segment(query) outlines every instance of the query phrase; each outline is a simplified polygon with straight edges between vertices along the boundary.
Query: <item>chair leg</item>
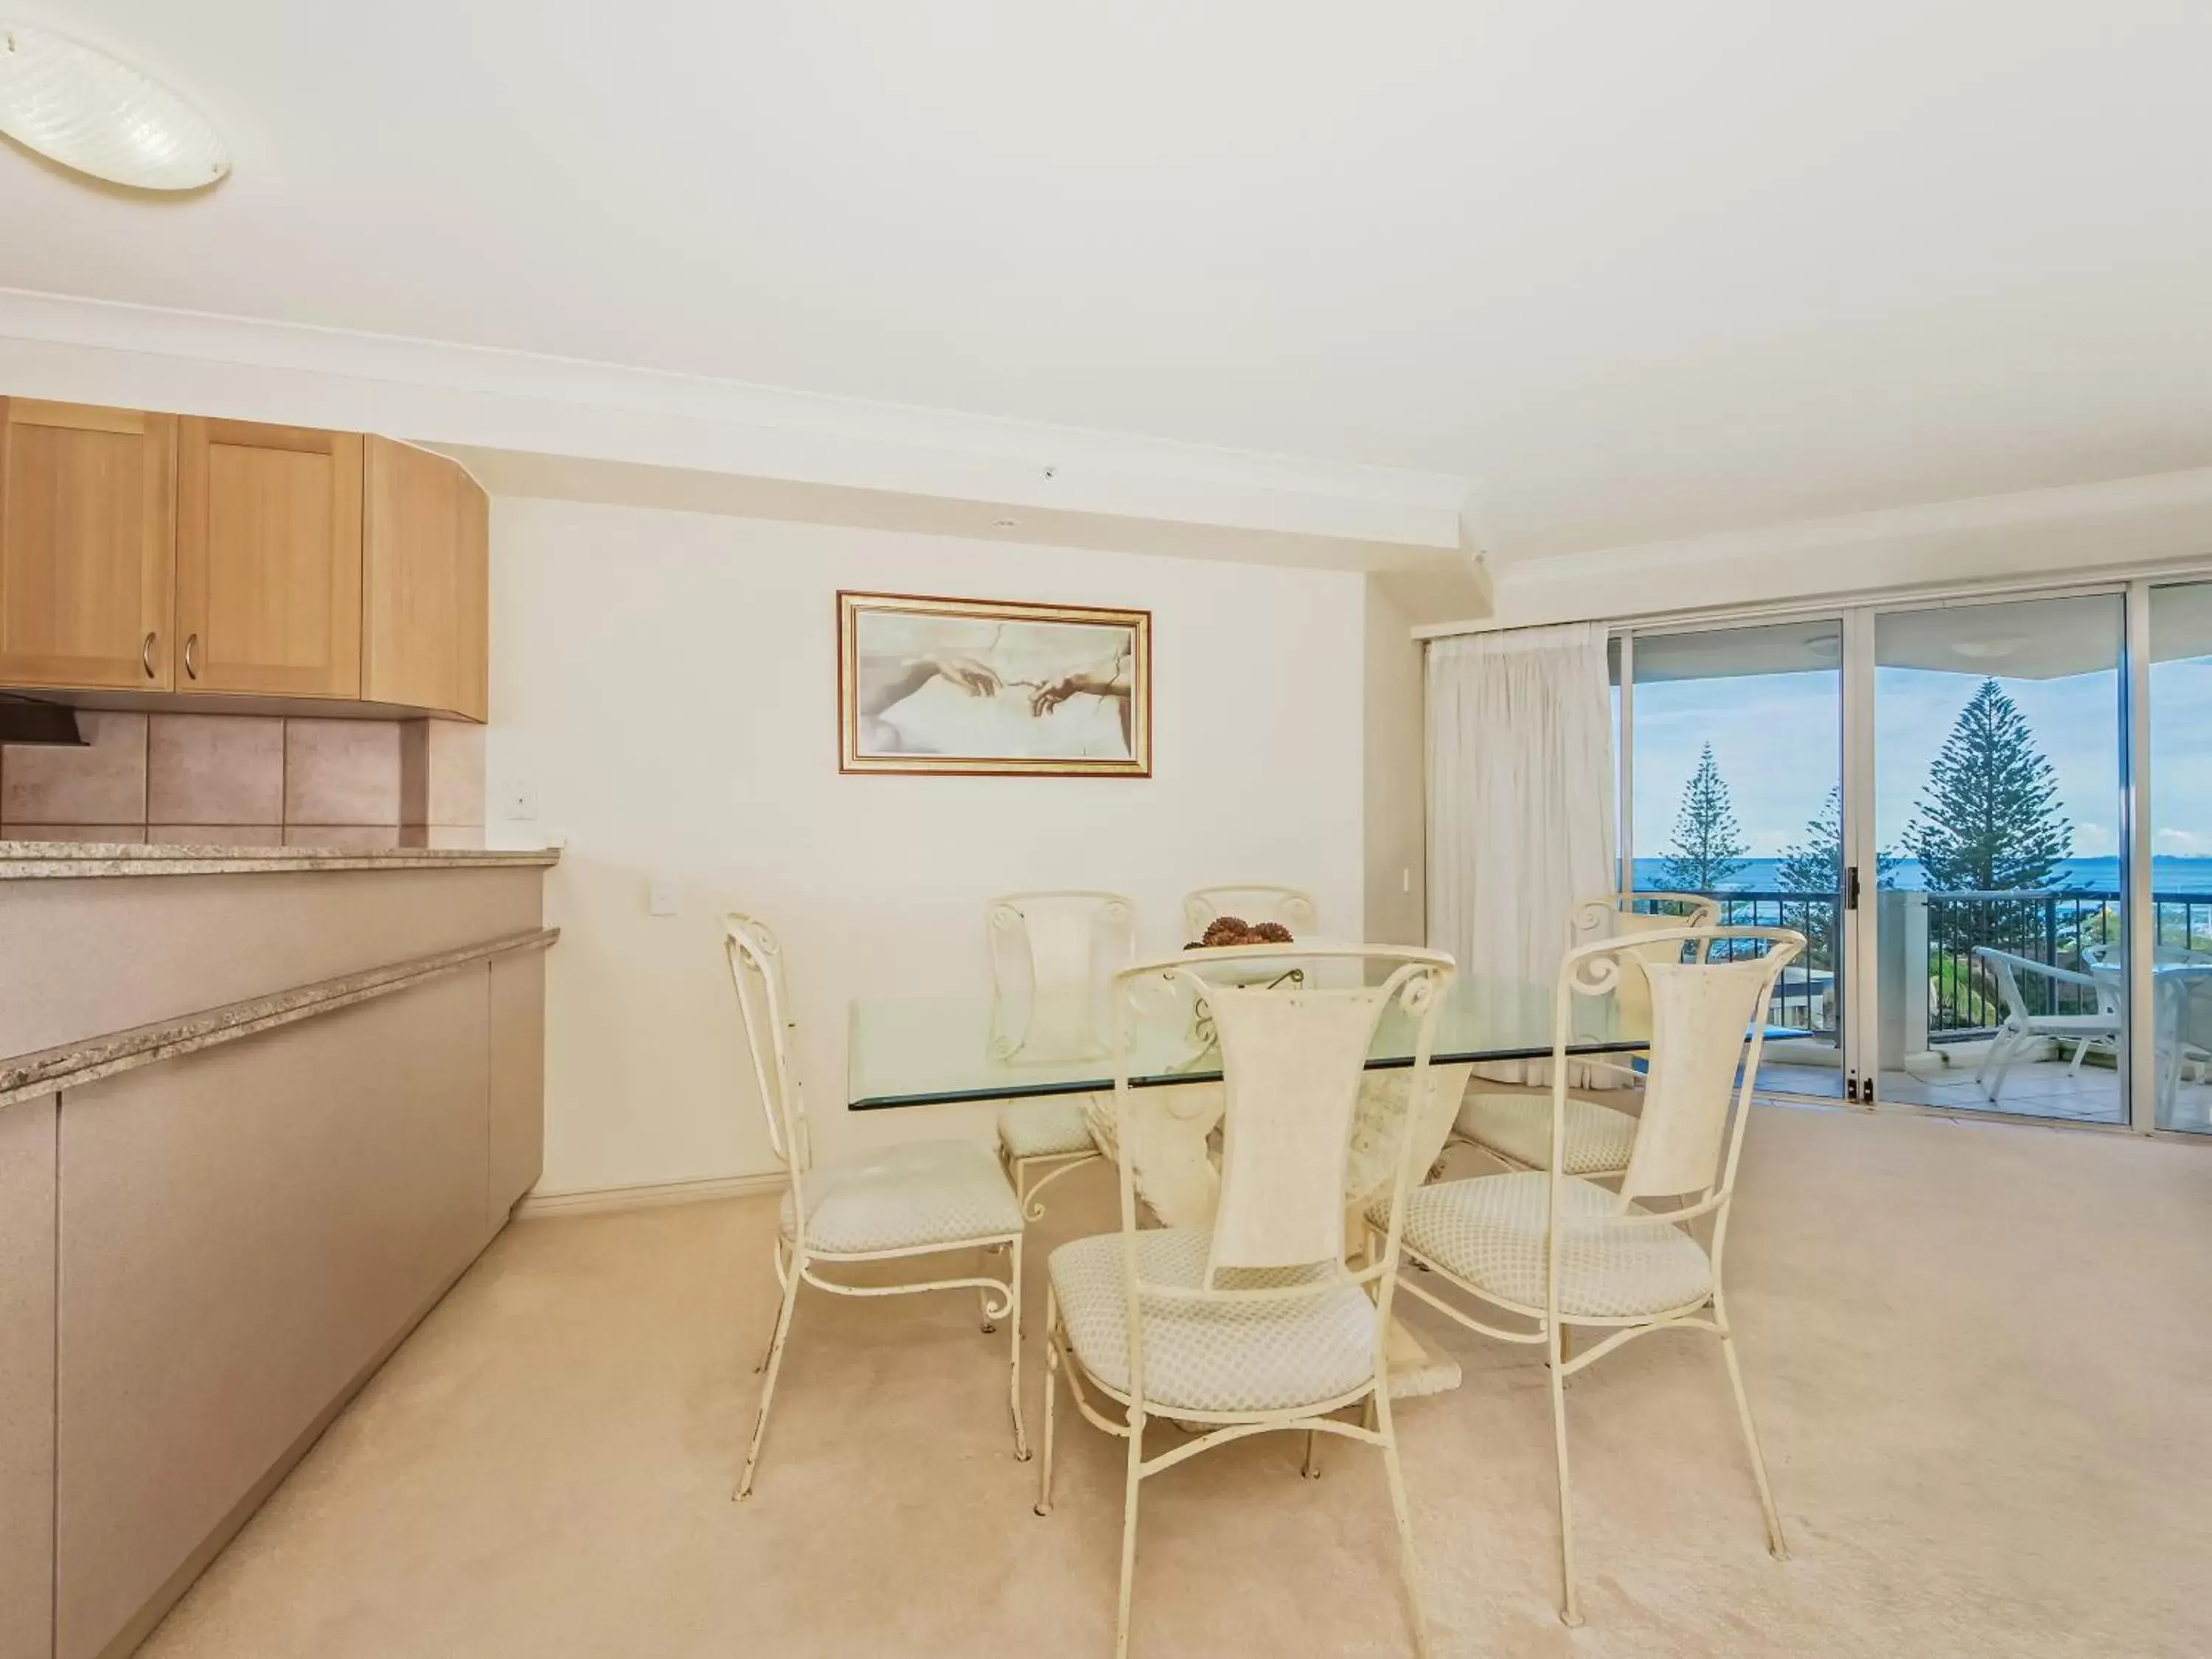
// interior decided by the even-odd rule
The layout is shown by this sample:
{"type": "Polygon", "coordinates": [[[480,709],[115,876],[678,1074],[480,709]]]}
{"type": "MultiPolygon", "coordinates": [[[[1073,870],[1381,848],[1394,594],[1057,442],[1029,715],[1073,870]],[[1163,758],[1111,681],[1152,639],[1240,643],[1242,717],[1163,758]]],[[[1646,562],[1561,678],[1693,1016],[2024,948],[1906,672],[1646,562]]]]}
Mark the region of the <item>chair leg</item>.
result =
{"type": "Polygon", "coordinates": [[[1319,1450],[1319,1435],[1316,1431],[1309,1430],[1304,1434],[1304,1456],[1301,1469],[1302,1476],[1309,1480],[1320,1479],[1319,1450]]]}
{"type": "Polygon", "coordinates": [[[1042,1517],[1051,1513],[1057,1390],[1060,1362],[1054,1340],[1058,1327],[1056,1297],[1048,1287],[1047,1322],[1044,1330],[1046,1366],[1042,1455],[1039,1474],[1039,1498],[1034,1511],[1042,1517]]]}
{"type": "Polygon", "coordinates": [[[1777,1560],[1789,1560],[1789,1554],[1749,1404],[1740,1362],[1723,1307],[1716,1297],[1715,1312],[1729,1376],[1763,1513],[1770,1552],[1777,1560]]]}
{"type": "Polygon", "coordinates": [[[2011,1066],[2015,1048],[2025,1037],[2018,1037],[2008,1028],[2001,1031],[1984,1056],[1983,1066],[1978,1070],[1977,1081],[1981,1082],[1985,1073],[1988,1079],[1983,1085],[1986,1096],[1993,1105],[1998,1103],[2006,1076],[2011,1066]]]}
{"type": "Polygon", "coordinates": [[[1085,1158],[1070,1159],[1048,1170],[1027,1188],[1026,1196],[1018,1186],[1017,1197],[1022,1204],[1024,1218],[1030,1223],[1042,1220],[1046,1212],[1040,1196],[1044,1188],[1063,1176],[1085,1166],[1096,1158],[1085,1158]]]}
{"type": "Polygon", "coordinates": [[[1017,1461],[1030,1461],[1030,1452],[1026,1440],[1022,1407],[1021,1387],[1021,1361],[1022,1342],[1021,1307],[1023,1243],[1018,1237],[1010,1247],[1009,1324],[1011,1330],[1010,1401],[1017,1461]]]}
{"type": "Polygon", "coordinates": [[[2011,1031],[2011,1026],[1997,1026],[1997,1036],[1991,1037],[1982,1054],[1982,1064],[1973,1069],[1973,1079],[1979,1084],[1988,1078],[1990,1064],[1996,1064],[1998,1051],[2004,1048],[2004,1042],[2011,1031]]]}
{"type": "Polygon", "coordinates": [[[1554,1322],[1551,1331],[1547,1369],[1552,1409],[1554,1419],[1556,1464],[1559,1497],[1560,1538],[1563,1592],[1560,1617],[1571,1628],[1581,1626],[1575,1575],[1570,1474],[1564,1390],[1563,1358],[1559,1326],[1554,1322]]]}
{"type": "Polygon", "coordinates": [[[1387,1483],[1400,1540],[1401,1575],[1407,1601],[1407,1615],[1418,1659],[1429,1659],[1431,1646],[1423,1604],[1422,1581],[1412,1531],[1409,1507],[1388,1395],[1387,1379],[1382,1379],[1370,1395],[1370,1405],[1381,1435],[1387,1483]]]}
{"type": "Polygon", "coordinates": [[[739,1482],[732,1495],[733,1501],[745,1498],[751,1490],[757,1464],[762,1449],[770,1409],[801,1280],[799,1261],[795,1255],[787,1280],[766,1362],[764,1377],[756,1423],[739,1482]]]}
{"type": "Polygon", "coordinates": [[[1116,1659],[1127,1659],[1139,1487],[1142,1477],[1144,1417],[1133,1414],[1130,1419],[1125,1491],[1125,1515],[1116,1620],[1116,1659]]]}

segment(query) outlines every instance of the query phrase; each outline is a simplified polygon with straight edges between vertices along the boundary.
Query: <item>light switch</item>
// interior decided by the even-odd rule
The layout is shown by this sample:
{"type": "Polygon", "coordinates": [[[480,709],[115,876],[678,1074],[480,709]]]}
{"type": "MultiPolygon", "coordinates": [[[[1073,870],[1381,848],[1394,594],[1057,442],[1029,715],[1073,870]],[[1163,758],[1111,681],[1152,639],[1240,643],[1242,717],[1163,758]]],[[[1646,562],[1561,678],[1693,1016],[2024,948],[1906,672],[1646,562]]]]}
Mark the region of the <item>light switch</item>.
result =
{"type": "Polygon", "coordinates": [[[677,884],[672,877],[657,876],[650,881],[648,888],[648,913],[656,916],[672,916],[678,913],[677,884]]]}
{"type": "Polygon", "coordinates": [[[538,815],[538,793],[534,784],[526,781],[519,781],[508,785],[506,793],[504,811],[508,820],[534,820],[538,815]]]}

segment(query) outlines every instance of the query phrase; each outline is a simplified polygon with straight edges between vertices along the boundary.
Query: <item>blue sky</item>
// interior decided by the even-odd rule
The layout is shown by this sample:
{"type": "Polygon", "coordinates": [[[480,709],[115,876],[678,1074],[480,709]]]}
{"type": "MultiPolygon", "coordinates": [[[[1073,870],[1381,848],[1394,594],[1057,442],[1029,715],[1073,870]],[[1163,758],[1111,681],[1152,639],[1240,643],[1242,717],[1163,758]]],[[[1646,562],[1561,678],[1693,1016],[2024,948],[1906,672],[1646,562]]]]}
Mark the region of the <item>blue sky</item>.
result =
{"type": "MultiPolygon", "coordinates": [[[[1711,743],[1753,856],[1770,857],[1803,837],[1805,827],[1840,774],[1840,672],[1820,671],[1639,684],[1635,693],[1634,817],[1638,856],[1665,854],[1681,795],[1704,743],[1711,743]]],[[[2057,770],[2060,810],[2074,823],[2074,855],[2094,858],[2119,850],[2118,672],[2109,672],[2045,680],[2000,678],[2057,770]]],[[[2152,680],[2154,850],[2165,854],[2212,856],[2212,658],[2154,664],[2152,680]]],[[[1972,675],[1885,667],[1876,674],[1876,831],[1884,847],[1896,847],[1924,785],[1929,765],[1980,681],[1972,675]]]]}

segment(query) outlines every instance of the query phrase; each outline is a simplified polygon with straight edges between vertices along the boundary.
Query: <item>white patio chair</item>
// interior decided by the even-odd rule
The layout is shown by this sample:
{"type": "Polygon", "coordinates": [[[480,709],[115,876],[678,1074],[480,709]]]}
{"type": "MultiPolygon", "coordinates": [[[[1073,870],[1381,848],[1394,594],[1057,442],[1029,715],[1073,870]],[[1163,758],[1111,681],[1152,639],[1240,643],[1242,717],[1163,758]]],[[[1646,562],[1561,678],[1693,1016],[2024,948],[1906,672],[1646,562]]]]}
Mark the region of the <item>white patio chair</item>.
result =
{"type": "Polygon", "coordinates": [[[2003,1017],[1974,1077],[1992,1104],[1999,1103],[2006,1076],[2021,1054],[2045,1037],[2075,1045],[2069,1073],[2077,1075],[2090,1048],[2117,1054],[2122,1028],[2119,972],[2115,969],[2104,976],[2066,969],[1990,946],[1976,946],[1971,954],[1990,967],[2004,1009],[2003,1017]],[[2018,979],[2024,973],[2090,991],[2097,1008],[2093,1014],[2034,1014],[2029,1009],[2018,979]]]}
{"type": "MultiPolygon", "coordinates": [[[[2177,971],[2212,967],[2212,956],[2177,945],[2154,948],[2154,1048],[2157,1062],[2156,1099],[2161,1109],[2170,1105],[2181,1082],[2204,1083],[2212,1066],[2212,1050],[2195,1039],[2206,1036],[2204,1015],[2212,1009],[2212,975],[2177,971]]],[[[2124,1009],[2126,1000],[2124,951],[2118,943],[2085,946],[2081,953],[2098,986],[2100,1008],[2124,1009]]]]}
{"type": "Polygon", "coordinates": [[[1121,1231],[1062,1244],[1049,1258],[1046,1406],[1037,1513],[1050,1513],[1057,1376],[1085,1419],[1127,1441],[1124,1522],[1115,1653],[1127,1659],[1140,1482],[1214,1446],[1261,1431],[1303,1431],[1311,1473],[1317,1435],[1339,1434],[1382,1449],[1416,1650],[1428,1654],[1418,1569],[1387,1384],[1386,1346],[1416,1111],[1397,1116],[1395,1145],[1359,1151],[1391,1160],[1388,1195],[1376,1201],[1379,1241],[1357,1268],[1346,1263],[1346,1200],[1356,1104],[1377,1023],[1387,1016],[1409,1022],[1414,1056],[1407,1099],[1425,1097],[1438,1006],[1454,973],[1449,956],[1377,945],[1285,949],[1308,975],[1306,984],[1231,986],[1203,975],[1207,962],[1238,953],[1207,951],[1125,970],[1115,983],[1117,1145],[1127,1149],[1133,1132],[1126,1019],[1144,996],[1183,995],[1204,1009],[1219,1038],[1224,1096],[1219,1194],[1212,1227],[1139,1230],[1133,1158],[1119,1159],[1121,1231]],[[1147,1460],[1144,1430],[1156,1415],[1201,1431],[1147,1460]]]}
{"type": "MultiPolygon", "coordinates": [[[[1636,1337],[1676,1328],[1709,1331],[1719,1336],[1773,1555],[1786,1559],[1785,1545],[1749,1408],[1723,1291],[1723,1260],[1742,1142],[1764,1035],[1763,1013],[1783,967],[1806,947],[1802,933],[1771,928],[1707,928],[1642,932],[1635,945],[1617,937],[1576,948],[1564,959],[1557,990],[1548,1169],[1425,1186],[1407,1196],[1402,1252],[1465,1295],[1532,1323],[1526,1331],[1493,1325],[1407,1275],[1402,1287],[1469,1328],[1505,1341],[1543,1345],[1549,1378],[1559,1493],[1563,1621],[1578,1626],[1564,1380],[1636,1337]],[[1617,992],[1639,964],[1653,1013],[1649,1065],[1634,1146],[1616,1193],[1566,1172],[1566,1059],[1578,998],[1617,992]],[[1713,944],[1761,945],[1758,958],[1681,960],[1685,945],[1704,958],[1713,944]],[[1610,1328],[1613,1333],[1570,1358],[1565,1340],[1567,1326],[1610,1328]],[[1672,960],[1637,954],[1643,945],[1674,946],[1672,960]],[[1709,1246],[1692,1224],[1711,1217],[1709,1246]]],[[[1370,1210],[1370,1227],[1382,1225],[1382,1212],[1370,1210]]]]}
{"type": "MultiPolygon", "coordinates": [[[[1574,906],[1569,925],[1569,948],[1594,937],[1625,942],[1623,981],[1615,994],[1620,1030],[1626,1036],[1648,1036],[1651,1028],[1650,997],[1639,968],[1644,961],[1680,961],[1686,951],[1679,939],[1650,939],[1650,935],[1712,927],[1720,906],[1706,896],[1669,893],[1609,894],[1574,906]],[[1681,916],[1639,911],[1633,904],[1653,900],[1682,906],[1681,916]]],[[[1552,1103],[1549,1092],[1485,1091],[1467,1095],[1455,1123],[1455,1138],[1477,1148],[1512,1170],[1549,1168],[1552,1103]]],[[[1637,1119],[1617,1107],[1569,1091],[1564,1149],[1567,1175],[1608,1180],[1625,1170],[1634,1146],[1637,1119]]],[[[1577,1066],[1615,1079],[1597,1091],[1612,1094],[1641,1086],[1642,1076],[1628,1065],[1585,1057],[1577,1066]]]]}
{"type": "Polygon", "coordinates": [[[818,1168],[812,1161],[804,1097],[792,1055],[793,1030],[780,948],[766,926],[734,912],[725,917],[726,950],[774,1151],[790,1172],[772,1256],[782,1296],[769,1346],[756,1370],[765,1369],[757,1417],[734,1498],[750,1492],[800,1284],[846,1296],[871,1297],[972,1287],[981,1295],[986,1334],[1003,1317],[1011,1324],[1010,1401],[1017,1460],[1030,1458],[1021,1413],[1019,1297],[1023,1230],[1021,1206],[989,1152],[967,1141],[907,1143],[818,1168]],[[964,1276],[894,1285],[851,1285],[816,1276],[817,1264],[869,1261],[1000,1248],[1009,1249],[1009,1277],[964,1276]]]}
{"type": "MultiPolygon", "coordinates": [[[[1084,890],[1008,894],[987,902],[985,918],[994,979],[993,1056],[1012,1061],[1030,1054],[1040,1060],[1075,1060],[1104,1054],[1105,986],[1110,975],[1135,959],[1134,901],[1118,894],[1084,890]]],[[[1054,1180],[1102,1156],[1085,1121],[1086,1094],[1015,1100],[1001,1109],[997,1123],[999,1153],[1028,1220],[1040,1220],[1045,1212],[1036,1195],[1054,1180]],[[1031,1167],[1054,1165],[1030,1186],[1031,1167]]]]}
{"type": "Polygon", "coordinates": [[[1317,903],[1310,893],[1288,886],[1247,884],[1200,888],[1185,895],[1182,903],[1187,939],[1194,942],[1201,939],[1206,927],[1219,915],[1233,915],[1252,925],[1272,921],[1285,927],[1297,941],[1307,941],[1318,927],[1317,903]]]}

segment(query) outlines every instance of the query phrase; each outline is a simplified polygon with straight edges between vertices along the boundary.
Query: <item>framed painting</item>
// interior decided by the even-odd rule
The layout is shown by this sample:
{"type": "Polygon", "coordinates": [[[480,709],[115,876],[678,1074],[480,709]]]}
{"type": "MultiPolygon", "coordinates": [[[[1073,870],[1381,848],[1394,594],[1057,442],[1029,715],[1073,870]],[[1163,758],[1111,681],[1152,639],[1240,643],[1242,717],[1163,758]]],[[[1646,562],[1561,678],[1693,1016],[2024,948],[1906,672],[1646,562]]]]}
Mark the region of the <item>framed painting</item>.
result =
{"type": "Polygon", "coordinates": [[[1151,772],[1151,613],[1147,611],[840,591],[837,596],[840,653],[840,771],[1078,776],[1149,776],[1151,772]]]}

